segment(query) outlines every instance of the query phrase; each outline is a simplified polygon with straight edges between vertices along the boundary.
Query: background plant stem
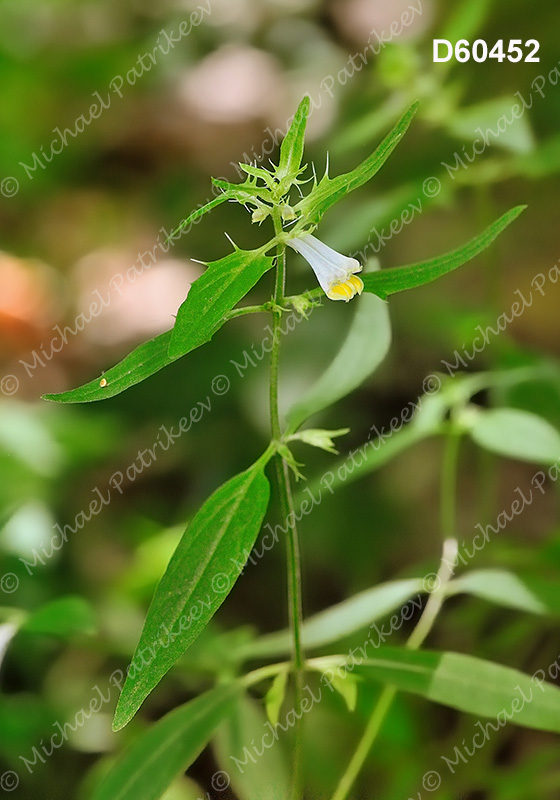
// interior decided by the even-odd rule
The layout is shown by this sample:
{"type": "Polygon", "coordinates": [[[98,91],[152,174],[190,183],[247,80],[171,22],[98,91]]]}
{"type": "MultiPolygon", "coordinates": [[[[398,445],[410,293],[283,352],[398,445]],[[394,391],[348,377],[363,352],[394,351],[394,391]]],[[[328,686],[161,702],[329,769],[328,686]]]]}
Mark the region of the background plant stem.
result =
{"type": "MultiPolygon", "coordinates": [[[[442,465],[440,507],[440,524],[444,539],[442,556],[439,569],[434,581],[425,607],[405,646],[411,649],[419,649],[432,628],[444,602],[446,584],[453,577],[458,545],[455,537],[456,531],[456,488],[460,433],[452,429],[446,440],[442,465]]],[[[388,684],[383,689],[374,708],[363,735],[333,795],[331,800],[345,800],[365,762],[397,693],[396,688],[388,684]]]]}
{"type": "MultiPolygon", "coordinates": [[[[299,543],[292,497],[288,467],[281,455],[277,454],[274,458],[282,519],[286,530],[287,575],[288,583],[288,605],[292,643],[292,656],[295,690],[294,704],[299,713],[303,693],[304,671],[304,656],[302,640],[302,627],[303,619],[301,593],[301,573],[299,543]]],[[[278,402],[279,354],[281,332],[281,307],[284,301],[285,273],[285,245],[278,243],[274,300],[275,306],[272,310],[273,330],[273,339],[270,366],[270,408],[272,438],[278,441],[282,438],[278,402]]],[[[302,763],[302,725],[297,713],[294,731],[294,743],[292,785],[292,800],[301,800],[303,786],[302,763]]],[[[274,209],[273,218],[276,236],[282,231],[280,214],[274,209]]]]}

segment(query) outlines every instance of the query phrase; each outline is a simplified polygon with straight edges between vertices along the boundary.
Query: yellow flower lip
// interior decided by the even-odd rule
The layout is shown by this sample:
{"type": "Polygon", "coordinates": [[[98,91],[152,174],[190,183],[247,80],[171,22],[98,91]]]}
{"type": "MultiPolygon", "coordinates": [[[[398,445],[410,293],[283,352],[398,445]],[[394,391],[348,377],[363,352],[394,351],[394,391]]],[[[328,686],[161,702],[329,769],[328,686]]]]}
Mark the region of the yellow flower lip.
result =
{"type": "Polygon", "coordinates": [[[360,272],[362,267],[357,260],[339,253],[310,234],[294,237],[286,243],[303,256],[313,269],[321,287],[329,299],[348,301],[363,291],[364,286],[362,280],[354,274],[360,272]]]}
{"type": "Polygon", "coordinates": [[[332,300],[343,300],[347,302],[357,294],[359,295],[362,293],[364,286],[363,281],[355,275],[351,275],[346,281],[337,283],[332,285],[327,293],[327,297],[332,300]]]}

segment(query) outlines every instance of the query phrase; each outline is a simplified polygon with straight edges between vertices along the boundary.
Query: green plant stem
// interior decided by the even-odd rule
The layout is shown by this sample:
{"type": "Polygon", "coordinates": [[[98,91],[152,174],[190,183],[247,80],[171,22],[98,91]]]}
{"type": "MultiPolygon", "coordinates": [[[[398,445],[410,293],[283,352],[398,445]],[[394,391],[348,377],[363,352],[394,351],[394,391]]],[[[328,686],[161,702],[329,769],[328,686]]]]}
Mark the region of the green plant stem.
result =
{"type": "MultiPolygon", "coordinates": [[[[303,620],[301,590],[301,574],[298,535],[292,498],[288,468],[281,455],[275,454],[275,464],[281,514],[287,527],[286,544],[287,557],[288,599],[290,626],[292,637],[292,656],[295,690],[296,724],[294,730],[294,747],[292,781],[292,799],[297,800],[301,798],[303,782],[302,771],[302,730],[300,710],[303,696],[304,668],[305,662],[302,639],[302,628],[303,620]]],[[[279,242],[277,248],[276,278],[275,282],[274,305],[272,309],[273,329],[270,368],[270,413],[272,437],[278,442],[282,436],[278,403],[279,353],[281,334],[281,307],[284,301],[285,273],[285,245],[279,242]]],[[[281,220],[278,213],[272,213],[276,235],[282,232],[281,220]]]]}
{"type": "Polygon", "coordinates": [[[248,314],[265,312],[269,311],[269,303],[258,305],[246,306],[239,308],[234,309],[230,311],[225,315],[225,319],[229,320],[240,316],[248,314]]]}
{"type": "MultiPolygon", "coordinates": [[[[441,528],[444,538],[442,555],[439,570],[433,581],[431,576],[425,577],[425,585],[428,580],[430,585],[426,587],[430,592],[426,605],[406,644],[409,649],[418,649],[425,640],[432,628],[444,602],[446,585],[453,576],[458,547],[456,537],[456,490],[460,432],[453,428],[447,438],[442,466],[440,506],[441,528]]],[[[396,694],[395,687],[388,685],[383,689],[352,758],[333,795],[331,800],[345,800],[360,772],[375,741],[396,694]]]]}
{"type": "Polygon", "coordinates": [[[278,662],[280,663],[270,664],[247,673],[241,678],[241,684],[245,687],[250,687],[258,683],[271,677],[275,677],[278,673],[284,670],[289,666],[287,662],[278,662]]]}
{"type": "MultiPolygon", "coordinates": [[[[395,697],[397,692],[396,687],[387,684],[383,689],[374,708],[365,730],[348,766],[333,795],[331,800],[345,800],[360,772],[375,741],[395,697]]],[[[425,639],[433,625],[445,598],[445,585],[453,573],[449,568],[449,561],[453,562],[457,545],[455,540],[446,540],[444,543],[441,564],[434,583],[435,587],[431,592],[423,612],[408,640],[406,646],[412,649],[418,649],[425,639]]]]}
{"type": "Polygon", "coordinates": [[[370,750],[384,721],[396,694],[396,689],[392,686],[385,686],[375,706],[362,737],[346,770],[339,783],[331,800],[345,800],[364,764],[370,750]]]}
{"type": "Polygon", "coordinates": [[[456,537],[456,492],[459,448],[461,437],[461,431],[453,427],[445,440],[440,487],[440,522],[443,539],[456,537]]]}

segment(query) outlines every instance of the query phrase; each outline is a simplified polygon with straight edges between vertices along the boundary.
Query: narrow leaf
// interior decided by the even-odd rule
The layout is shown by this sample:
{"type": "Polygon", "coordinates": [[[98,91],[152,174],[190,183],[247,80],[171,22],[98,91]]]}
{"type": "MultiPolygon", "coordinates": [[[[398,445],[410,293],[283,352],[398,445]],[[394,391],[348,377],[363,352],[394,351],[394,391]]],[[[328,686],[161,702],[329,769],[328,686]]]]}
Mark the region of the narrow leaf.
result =
{"type": "Polygon", "coordinates": [[[281,145],[278,169],[276,174],[279,180],[294,177],[298,174],[303,156],[305,131],[310,104],[310,98],[306,95],[300,103],[291,124],[281,145]]]}
{"type": "Polygon", "coordinates": [[[209,212],[222,203],[229,199],[232,195],[224,193],[214,198],[203,206],[198,208],[182,221],[176,229],[169,235],[168,240],[175,238],[180,234],[187,225],[194,223],[204,215],[209,212]]]}
{"type": "MultiPolygon", "coordinates": [[[[410,599],[424,590],[422,580],[414,578],[381,584],[358,594],[334,606],[307,619],[302,626],[303,642],[306,648],[311,649],[335,642],[357,631],[370,625],[377,620],[408,603],[410,599]]],[[[242,648],[244,658],[277,657],[291,652],[291,634],[286,630],[263,636],[253,642],[249,643],[242,648]]],[[[418,598],[418,608],[422,605],[418,598]]]]}
{"type": "Polygon", "coordinates": [[[536,729],[560,732],[560,689],[550,683],[543,683],[544,673],[533,677],[511,668],[463,654],[448,652],[414,651],[404,648],[383,648],[378,655],[354,667],[356,674],[396,686],[400,690],[412,692],[433,701],[461,711],[484,717],[496,718],[496,724],[501,723],[500,727],[508,722],[536,729]]]}
{"type": "Polygon", "coordinates": [[[286,693],[288,677],[288,670],[282,670],[277,674],[265,696],[265,704],[267,716],[273,726],[277,724],[286,693]]]}
{"type": "Polygon", "coordinates": [[[235,705],[232,715],[227,718],[217,730],[213,742],[218,764],[231,781],[231,785],[240,800],[287,800],[290,795],[290,779],[283,752],[280,743],[271,738],[271,731],[264,713],[257,703],[249,697],[241,696],[235,705]]]}
{"type": "Polygon", "coordinates": [[[388,296],[396,292],[416,287],[428,283],[466,263],[488,247],[507,226],[520,215],[527,206],[517,206],[506,213],[492,224],[481,234],[462,247],[444,255],[408,266],[392,268],[363,275],[364,291],[371,292],[384,299],[388,296]]]}
{"type": "Polygon", "coordinates": [[[403,136],[411,122],[418,108],[417,101],[408,109],[373,153],[355,169],[331,179],[326,174],[312,191],[295,206],[295,210],[301,213],[302,217],[311,222],[318,222],[325,212],[329,208],[345,195],[361,186],[371,179],[384,164],[403,136]]]}
{"type": "Polygon", "coordinates": [[[263,249],[249,251],[237,250],[221,259],[209,263],[205,272],[192,285],[185,301],[180,306],[169,346],[169,355],[172,359],[192,350],[210,339],[223,322],[225,316],[250,290],[272,265],[274,258],[265,256],[263,249]]]}
{"type": "Polygon", "coordinates": [[[144,380],[176,360],[168,356],[168,350],[171,339],[171,331],[167,331],[151,340],[142,344],[126,356],[122,361],[93,380],[81,387],[60,393],[43,395],[43,399],[63,403],[74,403],[89,402],[107,399],[121,393],[132,386],[144,380]]]}
{"type": "MultiPolygon", "coordinates": [[[[435,414],[429,419],[418,413],[418,418],[423,420],[422,425],[416,424],[416,416],[411,424],[404,424],[413,416],[415,403],[411,401],[408,406],[404,407],[399,417],[394,417],[386,426],[382,426],[380,430],[373,426],[368,439],[365,443],[339,459],[319,477],[308,480],[305,491],[313,496],[328,497],[341,487],[349,484],[383,466],[408,448],[439,432],[440,424],[435,414]]],[[[296,504],[300,499],[300,495],[295,495],[296,504]]]]}
{"type": "Polygon", "coordinates": [[[545,419],[531,412],[509,408],[500,408],[496,409],[478,409],[467,417],[471,421],[469,432],[474,441],[483,448],[507,457],[535,463],[551,464],[560,459],[560,432],[545,419]]]}
{"type": "Polygon", "coordinates": [[[217,726],[232,710],[237,689],[235,685],[218,687],[177,708],[149,727],[121,757],[93,792],[91,800],[158,800],[177,775],[189,767],[207,744],[217,726]]]}
{"type": "MultiPolygon", "coordinates": [[[[469,39],[476,38],[476,34],[480,29],[484,22],[487,16],[491,6],[490,0],[463,0],[457,7],[453,8],[450,17],[443,27],[440,36],[454,43],[463,38],[469,39]]],[[[443,62],[446,66],[448,62],[443,62]]]]}
{"type": "Polygon", "coordinates": [[[108,399],[144,380],[199,346],[206,343],[225,322],[227,313],[247,292],[271,266],[273,260],[262,255],[262,251],[236,251],[223,259],[210,263],[205,273],[194,282],[187,298],[180,307],[174,329],[163,333],[137,347],[115,366],[81,387],[63,392],[43,395],[43,399],[63,403],[79,403],[108,399]],[[249,256],[247,263],[243,259],[243,255],[249,256]],[[220,274],[220,266],[226,268],[220,274]]]}
{"type": "Polygon", "coordinates": [[[197,513],[184,533],[156,590],[141,634],[115,714],[114,729],[118,730],[130,720],[147,696],[176,661],[198,636],[221,605],[237,579],[254,544],[267,508],[269,497],[269,484],[264,474],[264,462],[262,459],[249,469],[231,479],[214,492],[197,513]]]}
{"type": "Polygon", "coordinates": [[[456,111],[448,118],[446,126],[448,131],[462,141],[470,140],[477,141],[481,130],[485,131],[492,130],[501,119],[511,117],[511,121],[508,125],[493,142],[498,146],[517,153],[530,153],[534,147],[534,138],[527,115],[514,118],[512,114],[513,99],[511,95],[481,102],[456,111]]]}
{"type": "Polygon", "coordinates": [[[478,597],[503,606],[541,615],[560,616],[560,587],[558,581],[548,580],[539,576],[519,576],[505,570],[482,569],[467,573],[449,582],[446,587],[446,596],[464,593],[478,597]]]}
{"type": "Polygon", "coordinates": [[[331,405],[352,391],[374,372],[387,354],[391,341],[391,331],[389,314],[387,305],[377,297],[363,296],[359,301],[347,336],[333,361],[316,383],[308,389],[288,413],[288,431],[293,433],[307,418],[331,405]]]}

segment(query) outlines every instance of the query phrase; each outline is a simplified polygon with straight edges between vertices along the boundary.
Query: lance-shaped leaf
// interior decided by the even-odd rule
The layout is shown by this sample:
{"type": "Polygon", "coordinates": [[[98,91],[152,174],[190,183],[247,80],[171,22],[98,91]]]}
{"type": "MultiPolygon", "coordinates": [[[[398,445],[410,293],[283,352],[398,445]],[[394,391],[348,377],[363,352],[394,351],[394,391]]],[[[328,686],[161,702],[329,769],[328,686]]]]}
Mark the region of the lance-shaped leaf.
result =
{"type": "Polygon", "coordinates": [[[46,394],[42,399],[64,403],[80,403],[107,399],[116,395],[151,376],[197,347],[209,341],[213,335],[227,320],[227,314],[272,265],[272,258],[264,256],[262,250],[252,251],[237,250],[219,261],[210,263],[205,273],[194,282],[187,298],[180,308],[174,329],[163,333],[137,347],[116,365],[83,386],[65,392],[46,394]]]}
{"type": "Polygon", "coordinates": [[[483,448],[506,457],[543,464],[552,464],[560,459],[560,432],[545,419],[534,413],[514,408],[480,409],[468,409],[464,417],[469,424],[469,432],[474,441],[483,448]]]}
{"type": "MultiPolygon", "coordinates": [[[[310,649],[323,646],[340,640],[371,624],[389,613],[406,605],[414,598],[412,605],[421,611],[422,603],[418,595],[425,591],[422,578],[411,578],[385,583],[359,593],[348,599],[305,620],[302,627],[302,635],[304,646],[310,649]]],[[[285,630],[268,634],[241,647],[240,654],[245,658],[277,657],[291,652],[291,631],[285,630]]]]}
{"type": "MultiPolygon", "coordinates": [[[[461,711],[488,718],[495,718],[496,729],[504,726],[508,722],[535,729],[560,732],[560,689],[549,683],[544,682],[545,672],[540,669],[533,677],[515,669],[467,655],[451,652],[414,651],[406,648],[382,648],[377,655],[353,666],[351,672],[366,678],[394,685],[397,689],[414,693],[433,701],[461,711]]],[[[318,664],[328,659],[316,659],[318,664]]]]}
{"type": "Polygon", "coordinates": [[[445,588],[445,595],[450,596],[462,593],[470,594],[499,605],[545,616],[560,616],[560,587],[558,582],[539,576],[521,576],[505,570],[482,569],[469,572],[449,582],[445,588]]]}
{"type": "Polygon", "coordinates": [[[224,192],[223,194],[219,195],[204,205],[191,212],[168,237],[168,241],[179,237],[187,226],[196,223],[202,216],[211,211],[216,207],[227,200],[233,198],[233,193],[224,192]]]}
{"type": "Polygon", "coordinates": [[[493,223],[481,234],[473,239],[465,245],[447,254],[411,265],[383,270],[363,275],[364,291],[373,293],[383,299],[396,292],[416,287],[428,283],[466,263],[488,247],[507,226],[516,219],[526,206],[516,206],[507,212],[493,223]]]}
{"type": "Polygon", "coordinates": [[[378,172],[402,138],[418,108],[418,103],[414,103],[404,114],[374,152],[368,158],[352,171],[338,176],[332,179],[325,175],[309,194],[298,203],[294,208],[306,221],[318,223],[323,214],[343,196],[366,183],[378,172]]]}
{"type": "Polygon", "coordinates": [[[464,0],[452,8],[449,19],[442,27],[441,37],[446,38],[450,41],[455,42],[462,38],[476,38],[476,33],[480,30],[491,7],[491,0],[464,0]]]}
{"type": "Polygon", "coordinates": [[[304,394],[291,409],[287,418],[289,432],[294,432],[307,418],[331,405],[355,389],[377,368],[387,354],[391,341],[391,331],[388,305],[376,297],[364,296],[356,306],[356,310],[348,333],[339,351],[330,365],[317,381],[304,394]]]}
{"type": "Polygon", "coordinates": [[[43,399],[63,403],[74,403],[89,402],[107,399],[120,393],[132,386],[146,379],[174,361],[180,356],[173,358],[169,357],[168,350],[171,339],[171,331],[168,331],[137,347],[120,362],[93,380],[78,388],[59,393],[43,395],[43,399]]]}
{"type": "Polygon", "coordinates": [[[309,96],[305,96],[300,103],[291,124],[281,145],[280,152],[279,162],[276,174],[277,178],[281,181],[285,179],[289,182],[296,177],[300,170],[304,147],[304,139],[307,120],[309,112],[310,102],[309,96]]]}
{"type": "Polygon", "coordinates": [[[177,775],[189,767],[207,744],[217,726],[234,709],[234,701],[239,689],[234,683],[218,687],[177,708],[149,727],[119,759],[93,792],[91,800],[158,800],[177,775]]]}
{"type": "Polygon", "coordinates": [[[249,469],[231,479],[214,492],[197,513],[185,531],[155,592],[127,677],[115,714],[114,729],[118,730],[130,720],[147,696],[176,661],[198,636],[221,605],[237,579],[254,544],[267,508],[269,497],[269,483],[263,472],[267,460],[264,456],[249,469]]]}
{"type": "MultiPolygon", "coordinates": [[[[376,431],[375,437],[370,433],[370,437],[365,443],[339,459],[331,467],[320,476],[309,480],[306,485],[306,490],[313,496],[317,495],[322,499],[330,497],[336,490],[357,480],[366,474],[380,468],[404,451],[440,431],[440,425],[436,416],[422,425],[406,424],[403,423],[413,415],[412,403],[404,409],[400,418],[394,417],[390,424],[378,431],[374,424],[371,431],[376,431]]],[[[303,497],[303,493],[296,493],[294,500],[297,504],[303,497]]]]}
{"type": "Polygon", "coordinates": [[[273,265],[273,258],[264,255],[268,246],[257,250],[245,251],[238,249],[224,258],[209,263],[205,272],[192,285],[186,299],[179,308],[169,347],[169,358],[175,358],[208,341],[224,321],[225,315],[249,292],[262,276],[273,265]]]}

